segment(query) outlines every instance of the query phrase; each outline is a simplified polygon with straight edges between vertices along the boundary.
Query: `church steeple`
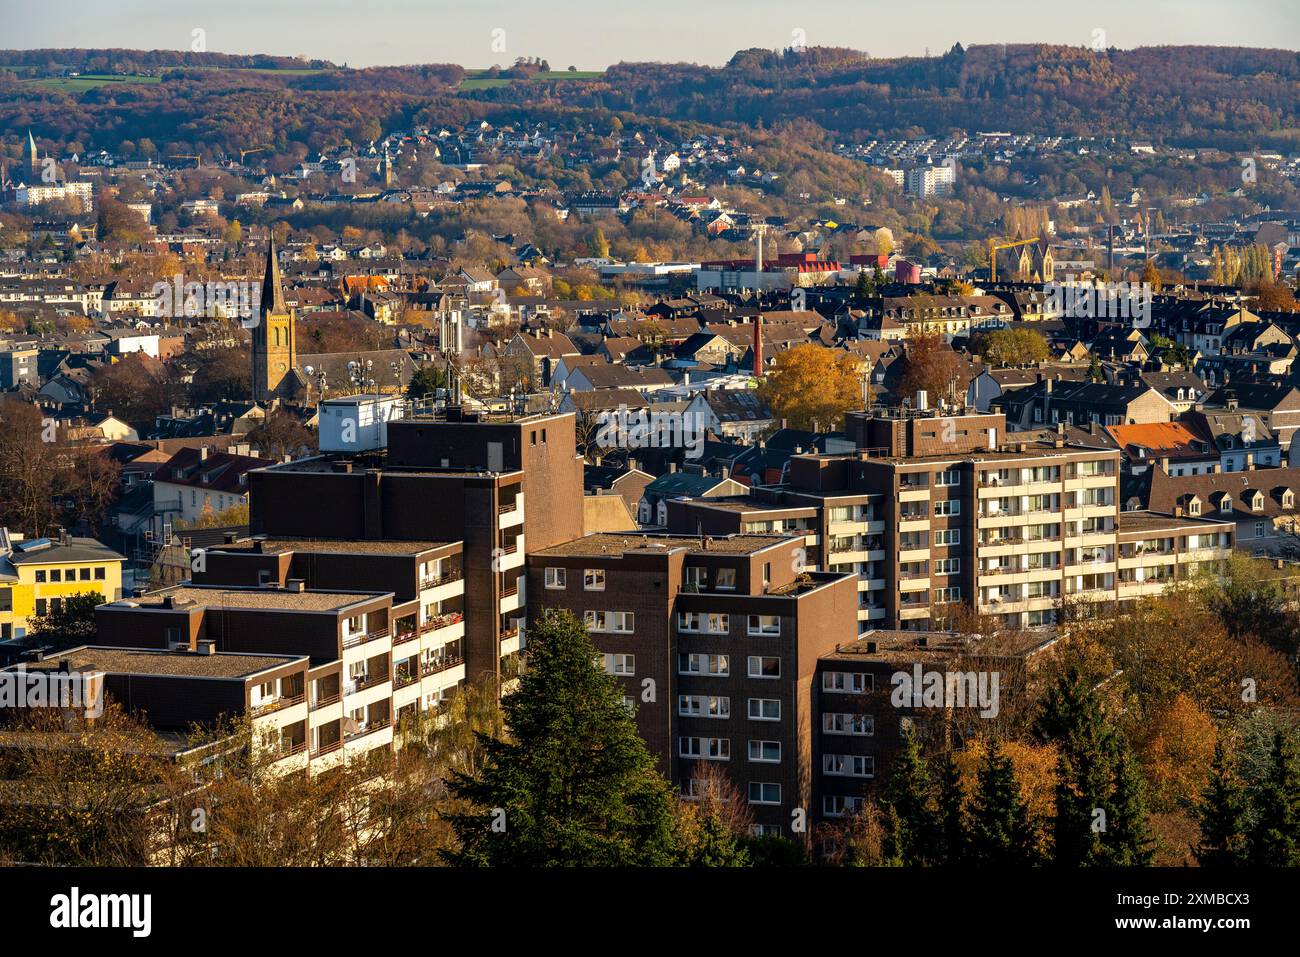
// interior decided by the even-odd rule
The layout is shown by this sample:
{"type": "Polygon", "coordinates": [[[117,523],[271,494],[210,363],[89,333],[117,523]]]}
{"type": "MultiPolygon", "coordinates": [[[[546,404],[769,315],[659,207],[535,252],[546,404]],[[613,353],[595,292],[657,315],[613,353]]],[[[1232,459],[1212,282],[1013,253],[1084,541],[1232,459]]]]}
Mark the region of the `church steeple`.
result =
{"type": "Polygon", "coordinates": [[[34,139],[30,129],[28,130],[28,143],[26,148],[29,172],[34,175],[39,174],[40,170],[40,164],[34,139]]]}
{"type": "Polygon", "coordinates": [[[280,272],[273,233],[269,241],[264,277],[261,288],[261,296],[260,305],[263,316],[269,313],[282,313],[286,311],[280,272]]]}

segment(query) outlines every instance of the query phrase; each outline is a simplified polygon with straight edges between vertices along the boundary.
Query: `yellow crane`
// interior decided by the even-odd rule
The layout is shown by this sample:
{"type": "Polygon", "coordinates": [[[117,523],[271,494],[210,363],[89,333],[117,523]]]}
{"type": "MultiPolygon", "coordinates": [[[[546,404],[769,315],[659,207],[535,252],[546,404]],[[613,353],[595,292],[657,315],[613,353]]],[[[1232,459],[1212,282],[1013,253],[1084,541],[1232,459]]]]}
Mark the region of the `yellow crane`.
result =
{"type": "Polygon", "coordinates": [[[997,279],[997,274],[996,255],[999,250],[1015,248],[1035,243],[1039,241],[1039,237],[1033,237],[1033,238],[1002,243],[998,243],[993,239],[989,239],[990,261],[990,283],[996,283],[997,279]]]}
{"type": "Polygon", "coordinates": [[[246,156],[257,152],[267,151],[270,147],[258,147],[260,148],[244,149],[239,149],[240,159],[240,165],[243,165],[246,156]]]}

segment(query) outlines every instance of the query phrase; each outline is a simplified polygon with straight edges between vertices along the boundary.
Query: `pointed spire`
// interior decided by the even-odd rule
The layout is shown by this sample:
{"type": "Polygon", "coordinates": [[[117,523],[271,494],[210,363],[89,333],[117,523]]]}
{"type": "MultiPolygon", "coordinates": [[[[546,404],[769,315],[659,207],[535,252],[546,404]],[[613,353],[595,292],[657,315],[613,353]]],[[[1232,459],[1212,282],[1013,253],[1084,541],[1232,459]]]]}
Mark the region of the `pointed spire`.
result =
{"type": "Polygon", "coordinates": [[[285,304],[273,233],[269,240],[266,266],[261,291],[261,311],[263,315],[274,313],[282,313],[287,311],[285,304]]]}

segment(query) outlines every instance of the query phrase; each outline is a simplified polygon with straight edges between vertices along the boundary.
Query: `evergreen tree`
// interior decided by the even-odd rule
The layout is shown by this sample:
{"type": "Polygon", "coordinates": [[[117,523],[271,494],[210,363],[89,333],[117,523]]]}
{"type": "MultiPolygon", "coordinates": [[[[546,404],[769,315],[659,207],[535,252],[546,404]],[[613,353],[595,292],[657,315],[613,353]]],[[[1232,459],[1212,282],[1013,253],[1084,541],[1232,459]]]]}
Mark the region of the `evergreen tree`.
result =
{"type": "Polygon", "coordinates": [[[944,863],[951,865],[964,864],[967,854],[965,796],[962,788],[960,771],[951,753],[946,758],[940,773],[938,802],[940,850],[937,856],[944,863]]]}
{"type": "Polygon", "coordinates": [[[669,865],[678,858],[669,785],[656,770],[614,680],[596,666],[597,652],[580,621],[569,612],[549,612],[530,632],[528,667],[518,686],[503,702],[508,739],[483,738],[484,760],[476,774],[455,773],[447,785],[454,797],[471,803],[473,810],[449,816],[461,848],[447,855],[451,863],[464,865],[585,866],[669,865]]]}
{"type": "Polygon", "coordinates": [[[927,865],[936,862],[939,840],[939,823],[931,802],[932,786],[928,766],[921,753],[913,731],[909,726],[902,734],[902,746],[893,766],[884,797],[886,830],[884,856],[892,863],[904,866],[927,865]]]}
{"type": "Polygon", "coordinates": [[[695,867],[744,867],[750,865],[749,852],[735,839],[717,813],[707,813],[700,819],[692,844],[684,855],[684,864],[695,867]]]}
{"type": "Polygon", "coordinates": [[[875,284],[865,271],[861,271],[858,275],[854,291],[853,298],[854,304],[864,308],[876,293],[875,284]]]}
{"type": "Polygon", "coordinates": [[[1201,839],[1195,851],[1198,862],[1203,866],[1232,866],[1241,864],[1244,858],[1245,838],[1243,833],[1244,793],[1222,741],[1216,744],[1210,780],[1204,791],[1198,811],[1201,839]]]}
{"type": "Polygon", "coordinates": [[[972,802],[969,853],[972,864],[1026,865],[1036,863],[1036,850],[1033,830],[1028,813],[1028,807],[1022,796],[1010,758],[1003,754],[997,739],[992,739],[978,773],[978,786],[972,802]]]}
{"type": "Polygon", "coordinates": [[[1116,746],[1113,793],[1107,808],[1107,827],[1102,836],[1102,849],[1101,862],[1110,866],[1148,866],[1152,861],[1154,843],[1148,826],[1143,791],[1143,782],[1139,766],[1131,751],[1122,740],[1116,739],[1116,746]]]}
{"type": "Polygon", "coordinates": [[[1255,866],[1300,866],[1300,765],[1294,743],[1279,729],[1274,733],[1269,770],[1265,778],[1253,792],[1252,801],[1255,811],[1255,819],[1248,836],[1248,862],[1255,866]]]}

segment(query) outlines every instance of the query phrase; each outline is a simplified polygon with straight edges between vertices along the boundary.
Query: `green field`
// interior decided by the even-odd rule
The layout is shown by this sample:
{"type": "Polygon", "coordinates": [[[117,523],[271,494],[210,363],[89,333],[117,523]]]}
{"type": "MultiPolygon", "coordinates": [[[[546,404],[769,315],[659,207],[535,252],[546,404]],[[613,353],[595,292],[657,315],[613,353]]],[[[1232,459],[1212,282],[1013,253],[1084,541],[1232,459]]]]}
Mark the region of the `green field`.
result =
{"type": "Polygon", "coordinates": [[[125,75],[101,75],[88,74],[75,77],[52,77],[23,80],[24,84],[68,92],[80,92],[110,84],[137,85],[154,85],[161,82],[160,78],[155,76],[125,75]]]}

